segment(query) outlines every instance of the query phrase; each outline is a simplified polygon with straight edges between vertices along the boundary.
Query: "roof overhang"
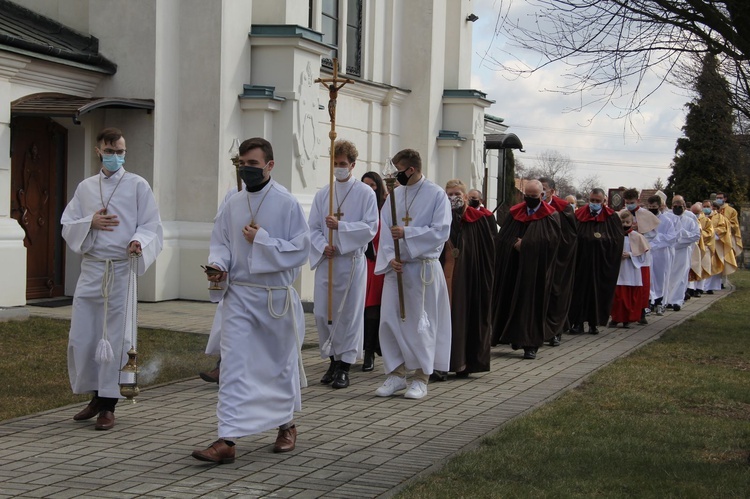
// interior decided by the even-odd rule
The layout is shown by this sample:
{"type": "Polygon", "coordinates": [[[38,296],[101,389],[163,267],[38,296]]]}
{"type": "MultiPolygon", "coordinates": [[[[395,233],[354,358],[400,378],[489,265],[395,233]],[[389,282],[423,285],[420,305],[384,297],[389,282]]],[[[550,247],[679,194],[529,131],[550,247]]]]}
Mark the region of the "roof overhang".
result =
{"type": "Polygon", "coordinates": [[[510,149],[520,149],[523,153],[523,146],[519,138],[514,133],[508,133],[504,134],[485,134],[485,149],[489,150],[510,149]]]}
{"type": "Polygon", "coordinates": [[[107,108],[132,109],[143,109],[149,112],[155,108],[154,99],[138,99],[114,97],[94,97],[90,98],[53,93],[38,93],[22,97],[11,103],[11,117],[26,116],[70,117],[75,124],[80,124],[79,117],[97,109],[107,108]]]}

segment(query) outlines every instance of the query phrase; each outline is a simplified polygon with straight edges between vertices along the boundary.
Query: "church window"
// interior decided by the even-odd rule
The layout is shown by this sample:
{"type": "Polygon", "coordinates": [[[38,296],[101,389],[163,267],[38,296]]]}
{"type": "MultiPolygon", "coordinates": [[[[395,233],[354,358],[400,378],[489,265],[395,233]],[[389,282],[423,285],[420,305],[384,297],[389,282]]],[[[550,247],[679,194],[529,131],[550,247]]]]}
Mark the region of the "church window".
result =
{"type": "Polygon", "coordinates": [[[332,58],[338,58],[340,68],[343,72],[345,63],[346,74],[361,76],[362,30],[362,6],[363,0],[310,0],[310,28],[320,31],[323,35],[323,42],[334,47],[328,56],[323,56],[322,65],[328,68],[332,68],[332,58]],[[316,4],[320,9],[320,25],[316,25],[314,16],[316,4]]]}

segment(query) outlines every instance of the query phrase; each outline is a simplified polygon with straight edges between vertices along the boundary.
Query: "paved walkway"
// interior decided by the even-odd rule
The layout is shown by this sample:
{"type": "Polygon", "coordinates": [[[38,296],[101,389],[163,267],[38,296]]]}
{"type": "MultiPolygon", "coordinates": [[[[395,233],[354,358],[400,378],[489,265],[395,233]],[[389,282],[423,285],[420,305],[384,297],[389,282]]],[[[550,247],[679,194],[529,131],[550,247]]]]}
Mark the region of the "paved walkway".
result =
{"type": "MultiPolygon", "coordinates": [[[[193,449],[208,446],[216,437],[216,385],[194,379],[144,390],[135,404],[118,404],[116,429],[103,432],[94,431],[92,422],[74,422],[71,417],[81,406],[69,406],[0,423],[0,497],[100,498],[159,497],[230,497],[243,498],[266,497],[391,497],[414,478],[436,470],[449,458],[472,447],[508,421],[556,397],[575,386],[599,368],[659,337],[664,331],[695,315],[727,293],[690,300],[680,312],[669,312],[663,317],[650,316],[650,325],[625,329],[604,328],[600,335],[565,336],[560,348],[542,347],[536,361],[525,361],[505,347],[493,348],[491,372],[429,385],[429,395],[418,402],[401,397],[379,398],[373,392],[384,380],[381,370],[366,374],[353,366],[352,387],[339,391],[316,383],[327,366],[314,349],[302,352],[311,386],[303,390],[303,409],[296,420],[300,432],[294,453],[272,454],[275,431],[240,439],[236,462],[227,466],[202,463],[189,456],[193,449]]],[[[178,301],[140,305],[139,316],[140,325],[188,331],[208,332],[213,314],[212,304],[178,301]]],[[[29,307],[32,315],[69,318],[70,307],[52,308],[29,307]]],[[[315,342],[314,328],[308,327],[308,341],[315,342]]]]}

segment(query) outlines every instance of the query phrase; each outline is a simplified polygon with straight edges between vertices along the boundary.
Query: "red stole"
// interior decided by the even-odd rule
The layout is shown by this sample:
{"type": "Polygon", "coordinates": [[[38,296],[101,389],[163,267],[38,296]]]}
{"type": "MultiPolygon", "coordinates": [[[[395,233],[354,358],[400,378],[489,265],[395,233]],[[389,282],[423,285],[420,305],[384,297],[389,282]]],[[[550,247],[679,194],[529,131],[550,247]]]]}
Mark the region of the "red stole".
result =
{"type": "Polygon", "coordinates": [[[583,223],[595,221],[596,222],[603,222],[607,220],[614,212],[614,210],[607,206],[603,206],[596,217],[592,217],[591,214],[590,208],[588,205],[580,208],[576,210],[575,215],[578,221],[583,223]]]}
{"type": "Polygon", "coordinates": [[[526,203],[523,202],[511,207],[510,212],[511,216],[517,221],[525,223],[542,219],[555,213],[555,209],[547,203],[541,202],[539,208],[529,217],[526,203]]]}

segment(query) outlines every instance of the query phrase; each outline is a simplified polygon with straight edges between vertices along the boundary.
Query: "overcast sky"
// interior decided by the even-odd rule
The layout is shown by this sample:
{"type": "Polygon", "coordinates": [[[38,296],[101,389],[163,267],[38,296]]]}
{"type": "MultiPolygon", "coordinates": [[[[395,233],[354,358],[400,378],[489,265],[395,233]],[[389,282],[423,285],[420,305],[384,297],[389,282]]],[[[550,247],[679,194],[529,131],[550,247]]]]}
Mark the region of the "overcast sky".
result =
{"type": "MultiPolygon", "coordinates": [[[[512,50],[513,56],[533,66],[540,57],[533,53],[523,53],[510,47],[507,40],[501,37],[493,37],[497,16],[498,0],[473,0],[473,12],[479,16],[473,27],[472,87],[486,92],[489,99],[497,101],[485,112],[504,119],[510,130],[521,139],[526,153],[515,153],[527,167],[534,167],[537,154],[546,150],[554,150],[569,157],[575,168],[576,181],[593,174],[598,174],[604,189],[620,186],[642,188],[650,188],[658,177],[665,181],[671,172],[669,166],[674,154],[674,148],[684,122],[685,105],[690,99],[684,90],[665,85],[655,95],[651,96],[639,115],[633,119],[634,132],[625,120],[612,118],[617,112],[614,108],[594,116],[599,107],[584,108],[580,111],[567,111],[579,106],[580,97],[563,95],[545,90],[564,84],[563,74],[568,68],[561,64],[552,65],[528,78],[512,80],[512,76],[497,71],[486,55],[509,62],[514,59],[503,50],[512,50]]],[[[521,17],[529,7],[523,0],[515,0],[513,16],[521,17]]]]}

